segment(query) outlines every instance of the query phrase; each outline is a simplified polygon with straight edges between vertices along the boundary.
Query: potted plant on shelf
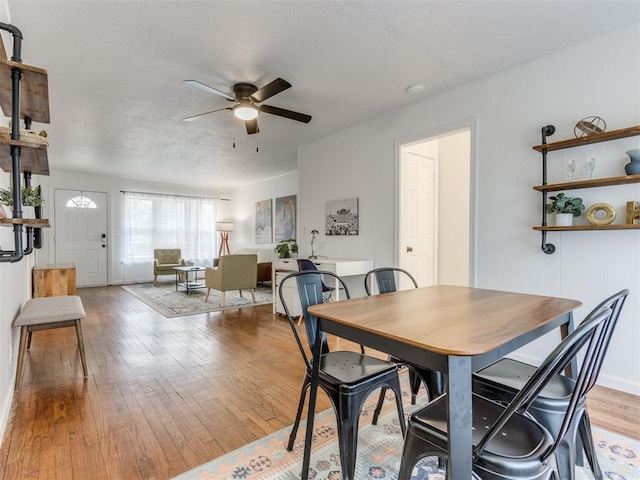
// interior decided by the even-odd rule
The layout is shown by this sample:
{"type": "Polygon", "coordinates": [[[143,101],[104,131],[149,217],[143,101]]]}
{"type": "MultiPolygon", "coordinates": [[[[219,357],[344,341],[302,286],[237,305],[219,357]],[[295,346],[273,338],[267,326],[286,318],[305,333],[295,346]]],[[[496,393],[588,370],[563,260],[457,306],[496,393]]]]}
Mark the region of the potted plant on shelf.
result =
{"type": "MultiPolygon", "coordinates": [[[[22,193],[22,202],[23,206],[27,206],[36,207],[41,206],[44,202],[41,195],[39,187],[23,187],[21,191],[22,193]]],[[[9,206],[13,206],[13,192],[11,188],[0,189],[0,203],[9,206]]]]}
{"type": "Polygon", "coordinates": [[[571,226],[573,222],[573,218],[580,216],[585,207],[581,198],[577,197],[568,197],[563,193],[559,193],[558,195],[548,197],[552,201],[546,205],[546,212],[550,214],[554,213],[556,219],[555,226],[571,226]]]}
{"type": "Polygon", "coordinates": [[[294,254],[298,254],[298,246],[295,239],[290,239],[288,240],[283,240],[278,243],[274,250],[278,255],[279,258],[290,258],[294,254]]]}

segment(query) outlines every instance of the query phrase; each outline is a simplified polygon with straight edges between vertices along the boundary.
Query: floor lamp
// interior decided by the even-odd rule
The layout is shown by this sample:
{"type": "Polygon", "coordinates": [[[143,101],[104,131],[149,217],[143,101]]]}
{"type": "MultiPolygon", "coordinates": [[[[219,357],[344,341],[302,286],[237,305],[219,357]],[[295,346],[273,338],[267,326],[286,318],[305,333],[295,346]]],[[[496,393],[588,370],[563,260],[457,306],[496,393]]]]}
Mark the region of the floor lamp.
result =
{"type": "Polygon", "coordinates": [[[220,234],[220,242],[218,254],[218,259],[224,254],[230,254],[230,250],[228,241],[229,233],[234,231],[234,226],[232,222],[216,222],[216,229],[220,234]]]}

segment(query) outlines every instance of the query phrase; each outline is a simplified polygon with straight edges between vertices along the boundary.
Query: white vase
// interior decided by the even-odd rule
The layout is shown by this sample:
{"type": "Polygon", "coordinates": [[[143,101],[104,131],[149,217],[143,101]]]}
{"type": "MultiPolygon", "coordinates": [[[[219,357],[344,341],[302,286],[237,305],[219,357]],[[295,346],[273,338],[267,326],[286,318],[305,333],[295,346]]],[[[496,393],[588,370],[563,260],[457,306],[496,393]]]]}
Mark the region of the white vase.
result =
{"type": "Polygon", "coordinates": [[[555,216],[555,226],[572,226],[573,224],[573,218],[574,218],[573,214],[569,213],[556,213],[555,216]]]}

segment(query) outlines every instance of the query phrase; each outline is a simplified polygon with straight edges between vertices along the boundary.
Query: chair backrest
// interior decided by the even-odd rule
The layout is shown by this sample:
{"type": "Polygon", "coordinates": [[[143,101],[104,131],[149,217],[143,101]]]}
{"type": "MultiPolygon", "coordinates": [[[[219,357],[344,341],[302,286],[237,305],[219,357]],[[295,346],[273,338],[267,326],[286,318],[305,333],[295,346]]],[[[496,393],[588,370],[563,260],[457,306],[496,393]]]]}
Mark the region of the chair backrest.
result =
{"type": "Polygon", "coordinates": [[[545,454],[543,460],[545,460],[553,454],[567,432],[576,414],[578,408],[583,406],[588,389],[589,379],[595,367],[594,359],[598,352],[601,334],[607,321],[614,314],[610,309],[606,308],[587,316],[585,320],[552,351],[509,404],[474,449],[474,456],[478,456],[505,425],[515,412],[524,413],[547,384],[554,376],[559,374],[579,352],[584,351],[584,358],[576,377],[576,385],[559,431],[552,445],[545,454]]]}
{"type": "Polygon", "coordinates": [[[158,260],[158,264],[180,264],[182,257],[181,253],[181,249],[176,248],[174,249],[154,249],[154,259],[158,260]]]}
{"type": "Polygon", "coordinates": [[[618,321],[619,315],[629,293],[628,289],[623,289],[604,300],[592,310],[589,316],[593,316],[606,309],[610,309],[612,313],[604,325],[598,342],[597,351],[594,357],[594,366],[592,370],[591,375],[587,383],[587,394],[596,383],[610,343],[611,338],[618,321]]]}
{"type": "Polygon", "coordinates": [[[297,260],[298,268],[299,271],[312,270],[317,270],[317,266],[315,264],[312,260],[302,258],[298,258],[297,260]]]}
{"type": "MultiPolygon", "coordinates": [[[[322,275],[328,275],[337,279],[344,292],[346,299],[350,298],[348,288],[342,279],[334,273],[320,270],[312,271],[304,270],[289,274],[280,282],[279,289],[279,296],[295,338],[303,358],[308,368],[312,368],[310,359],[307,355],[297,331],[295,321],[292,317],[283,292],[284,285],[296,279],[302,314],[304,318],[305,330],[307,338],[307,344],[310,350],[313,351],[316,339],[318,318],[308,312],[309,307],[316,304],[324,303],[325,299],[323,294],[322,283],[322,275]]],[[[320,340],[322,342],[321,349],[322,354],[328,353],[329,349],[327,341],[326,333],[322,332],[320,340]]]]}
{"type": "Polygon", "coordinates": [[[412,282],[415,288],[419,288],[415,279],[408,271],[394,267],[382,267],[369,271],[364,278],[364,284],[367,295],[372,295],[370,288],[370,279],[372,276],[375,278],[379,294],[393,292],[397,291],[396,274],[402,274],[407,276],[412,282]]]}
{"type": "Polygon", "coordinates": [[[257,254],[244,254],[242,255],[224,255],[219,259],[218,266],[218,270],[222,276],[221,282],[224,289],[230,289],[255,288],[257,281],[257,254]]]}

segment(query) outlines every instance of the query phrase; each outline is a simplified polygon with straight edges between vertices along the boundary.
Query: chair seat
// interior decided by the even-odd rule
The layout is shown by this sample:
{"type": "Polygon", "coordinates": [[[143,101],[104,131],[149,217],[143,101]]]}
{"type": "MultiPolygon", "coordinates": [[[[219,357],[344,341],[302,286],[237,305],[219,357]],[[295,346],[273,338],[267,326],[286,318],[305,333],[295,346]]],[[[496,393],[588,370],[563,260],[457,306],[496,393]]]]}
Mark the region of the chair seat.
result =
{"type": "MultiPolygon", "coordinates": [[[[492,472],[512,472],[516,468],[522,477],[529,475],[535,477],[541,469],[541,459],[553,443],[553,439],[544,427],[524,415],[514,414],[500,431],[490,442],[474,463],[474,469],[486,469],[492,472]]],[[[409,435],[415,435],[427,442],[438,447],[442,452],[446,452],[448,447],[447,406],[447,393],[413,414],[409,423],[409,435]]],[[[486,432],[504,411],[503,407],[474,393],[473,398],[473,426],[472,435],[474,448],[484,436],[486,432]]]]}
{"type": "Polygon", "coordinates": [[[388,373],[395,374],[397,371],[397,366],[393,363],[356,352],[346,351],[337,351],[325,354],[321,357],[320,376],[323,382],[327,382],[340,385],[343,390],[348,386],[350,390],[355,387],[358,390],[364,390],[370,388],[368,379],[377,382],[378,377],[388,373]]]}
{"type": "MultiPolygon", "coordinates": [[[[538,367],[509,358],[505,358],[473,374],[473,391],[481,396],[496,400],[508,402],[520,391],[529,379],[535,372],[538,367]]],[[[555,375],[536,398],[533,405],[536,409],[551,410],[564,414],[575,387],[575,380],[561,375],[555,375]]]]}

